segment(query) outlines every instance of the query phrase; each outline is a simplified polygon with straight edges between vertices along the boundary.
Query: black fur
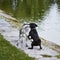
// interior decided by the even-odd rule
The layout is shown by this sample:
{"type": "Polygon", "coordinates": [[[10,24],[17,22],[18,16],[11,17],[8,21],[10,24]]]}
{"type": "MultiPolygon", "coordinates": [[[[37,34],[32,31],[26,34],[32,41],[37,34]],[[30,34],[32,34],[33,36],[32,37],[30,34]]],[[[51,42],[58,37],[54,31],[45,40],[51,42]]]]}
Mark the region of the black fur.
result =
{"type": "MultiPolygon", "coordinates": [[[[41,44],[41,40],[38,35],[37,30],[36,31],[35,27],[31,27],[33,28],[29,27],[31,28],[30,33],[29,31],[28,39],[30,35],[32,40],[33,38],[33,42],[31,44],[31,48],[28,49],[33,49],[33,46],[40,46],[40,49],[42,49],[41,44]]],[[[32,26],[32,25],[31,24],[31,26],[32,26]]]]}

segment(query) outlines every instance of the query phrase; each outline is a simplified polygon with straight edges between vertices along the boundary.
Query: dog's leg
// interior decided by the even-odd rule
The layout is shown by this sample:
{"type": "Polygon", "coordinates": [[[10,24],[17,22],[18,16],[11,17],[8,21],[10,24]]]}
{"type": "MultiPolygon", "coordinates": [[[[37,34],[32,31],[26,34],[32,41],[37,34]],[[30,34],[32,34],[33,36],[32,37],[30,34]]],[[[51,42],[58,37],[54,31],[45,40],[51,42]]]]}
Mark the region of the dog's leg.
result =
{"type": "Polygon", "coordinates": [[[33,49],[34,43],[33,41],[31,44],[31,47],[27,49],[33,49]]]}
{"type": "Polygon", "coordinates": [[[41,49],[42,49],[41,44],[41,39],[39,44],[40,48],[41,49]]]}

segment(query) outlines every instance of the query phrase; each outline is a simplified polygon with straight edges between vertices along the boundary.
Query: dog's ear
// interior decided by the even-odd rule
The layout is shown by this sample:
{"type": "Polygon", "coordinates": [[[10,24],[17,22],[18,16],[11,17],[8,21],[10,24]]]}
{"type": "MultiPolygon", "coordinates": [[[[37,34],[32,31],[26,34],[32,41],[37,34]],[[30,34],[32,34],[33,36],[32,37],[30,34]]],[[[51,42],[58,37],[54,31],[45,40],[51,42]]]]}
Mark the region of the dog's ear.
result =
{"type": "Polygon", "coordinates": [[[30,28],[34,28],[37,27],[37,24],[33,23],[28,24],[30,25],[30,28]]]}

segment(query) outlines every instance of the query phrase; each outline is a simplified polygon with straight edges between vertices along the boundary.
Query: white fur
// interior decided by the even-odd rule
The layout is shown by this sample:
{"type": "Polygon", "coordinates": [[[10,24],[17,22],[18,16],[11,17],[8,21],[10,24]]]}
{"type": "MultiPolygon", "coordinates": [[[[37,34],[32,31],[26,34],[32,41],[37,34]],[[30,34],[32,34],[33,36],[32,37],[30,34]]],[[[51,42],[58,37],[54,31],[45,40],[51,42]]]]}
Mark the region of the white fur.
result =
{"type": "Polygon", "coordinates": [[[17,45],[18,43],[18,47],[19,45],[21,49],[25,49],[26,47],[27,44],[28,46],[27,42],[29,39],[27,37],[29,33],[30,30],[29,25],[23,25],[21,29],[19,31],[19,39],[17,45]]]}

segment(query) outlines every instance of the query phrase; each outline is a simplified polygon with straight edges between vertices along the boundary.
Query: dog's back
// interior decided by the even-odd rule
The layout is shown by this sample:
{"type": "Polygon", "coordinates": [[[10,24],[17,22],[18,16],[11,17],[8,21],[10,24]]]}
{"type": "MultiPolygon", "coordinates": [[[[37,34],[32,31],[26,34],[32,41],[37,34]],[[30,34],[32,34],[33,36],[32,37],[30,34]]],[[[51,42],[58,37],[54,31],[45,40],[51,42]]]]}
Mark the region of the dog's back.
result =
{"type": "Polygon", "coordinates": [[[35,41],[39,40],[39,37],[37,32],[36,29],[31,29],[30,33],[29,31],[29,36],[31,36],[31,38],[35,41]]]}

